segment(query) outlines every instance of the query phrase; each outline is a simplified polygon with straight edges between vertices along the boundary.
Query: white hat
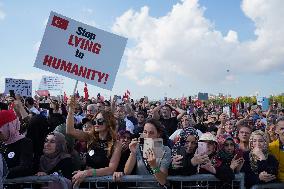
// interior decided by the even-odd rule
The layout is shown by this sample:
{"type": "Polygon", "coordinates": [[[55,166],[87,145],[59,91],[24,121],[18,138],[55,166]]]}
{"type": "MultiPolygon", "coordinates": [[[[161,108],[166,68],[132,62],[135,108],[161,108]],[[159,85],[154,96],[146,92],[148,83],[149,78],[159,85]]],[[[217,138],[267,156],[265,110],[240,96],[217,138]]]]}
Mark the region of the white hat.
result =
{"type": "Polygon", "coordinates": [[[202,134],[200,138],[199,137],[199,141],[212,141],[217,142],[217,140],[215,136],[211,133],[209,132],[205,132],[207,133],[202,134]]]}

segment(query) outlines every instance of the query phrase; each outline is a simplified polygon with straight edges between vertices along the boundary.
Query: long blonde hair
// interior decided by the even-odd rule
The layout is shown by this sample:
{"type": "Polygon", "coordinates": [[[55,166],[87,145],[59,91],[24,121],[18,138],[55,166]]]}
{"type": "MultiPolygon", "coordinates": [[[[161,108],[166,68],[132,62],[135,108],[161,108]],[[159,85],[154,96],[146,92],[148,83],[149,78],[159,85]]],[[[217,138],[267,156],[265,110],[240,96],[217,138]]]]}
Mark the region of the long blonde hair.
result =
{"type": "Polygon", "coordinates": [[[249,142],[250,154],[249,152],[250,165],[253,172],[257,174],[258,169],[257,162],[257,157],[252,153],[253,147],[253,140],[256,135],[262,136],[264,140],[265,144],[265,149],[262,150],[264,154],[264,155],[267,159],[268,155],[268,137],[266,133],[260,130],[257,130],[253,132],[252,133],[250,137],[249,142]]]}
{"type": "Polygon", "coordinates": [[[264,140],[265,144],[265,149],[263,150],[267,151],[268,149],[268,137],[266,133],[260,130],[257,130],[253,131],[250,137],[249,142],[249,147],[251,151],[253,148],[253,140],[256,135],[262,136],[264,140]]]}
{"type": "MultiPolygon", "coordinates": [[[[107,156],[109,157],[112,155],[116,141],[116,123],[115,118],[112,112],[108,111],[98,111],[93,118],[94,120],[97,116],[97,115],[101,113],[105,121],[104,124],[107,126],[108,132],[106,140],[107,140],[107,156]]],[[[88,144],[88,148],[91,148],[95,146],[98,147],[99,143],[99,132],[95,131],[95,129],[94,129],[90,132],[89,137],[90,137],[87,144],[88,144]]]]}

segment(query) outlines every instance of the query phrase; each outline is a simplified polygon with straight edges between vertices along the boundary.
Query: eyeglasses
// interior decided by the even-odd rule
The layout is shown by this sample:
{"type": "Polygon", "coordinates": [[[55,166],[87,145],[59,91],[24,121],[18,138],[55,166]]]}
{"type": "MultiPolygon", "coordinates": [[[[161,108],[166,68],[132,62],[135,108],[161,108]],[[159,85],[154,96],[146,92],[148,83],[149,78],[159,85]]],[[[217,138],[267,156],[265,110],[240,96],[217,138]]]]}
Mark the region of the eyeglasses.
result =
{"type": "Polygon", "coordinates": [[[106,121],[104,119],[100,118],[101,119],[96,119],[92,120],[91,124],[92,123],[94,125],[104,125],[102,124],[106,121]]]}

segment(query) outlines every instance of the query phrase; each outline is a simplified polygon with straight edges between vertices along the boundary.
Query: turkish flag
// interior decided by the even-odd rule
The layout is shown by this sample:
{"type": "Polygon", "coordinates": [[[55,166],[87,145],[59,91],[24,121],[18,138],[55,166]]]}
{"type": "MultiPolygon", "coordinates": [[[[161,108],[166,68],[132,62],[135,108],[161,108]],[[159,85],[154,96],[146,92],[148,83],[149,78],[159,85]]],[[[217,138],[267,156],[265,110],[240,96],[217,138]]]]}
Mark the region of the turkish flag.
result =
{"type": "Polygon", "coordinates": [[[87,101],[89,97],[87,85],[85,82],[85,84],[84,91],[85,95],[84,99],[85,97],[85,101],[87,101]]]}
{"type": "Polygon", "coordinates": [[[64,95],[63,99],[65,103],[67,102],[68,98],[65,92],[64,91],[64,95]]]}
{"type": "Polygon", "coordinates": [[[61,18],[57,16],[54,16],[51,24],[52,25],[61,29],[66,30],[68,26],[69,22],[68,20],[61,18]]]}

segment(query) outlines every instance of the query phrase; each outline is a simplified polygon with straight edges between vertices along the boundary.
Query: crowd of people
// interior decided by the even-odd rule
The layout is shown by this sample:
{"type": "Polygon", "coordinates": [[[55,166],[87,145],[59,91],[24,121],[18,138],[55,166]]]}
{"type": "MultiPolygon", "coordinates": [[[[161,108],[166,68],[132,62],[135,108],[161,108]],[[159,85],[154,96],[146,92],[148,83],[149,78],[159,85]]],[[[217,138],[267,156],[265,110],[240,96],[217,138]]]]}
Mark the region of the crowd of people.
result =
{"type": "MultiPolygon", "coordinates": [[[[55,99],[48,97],[25,97],[17,96],[2,96],[0,102],[0,160],[0,175],[3,179],[27,176],[60,175],[64,178],[69,187],[84,185],[83,181],[87,177],[112,175],[114,183],[118,183],[124,175],[153,175],[157,183],[140,183],[141,186],[149,186],[153,188],[166,188],[171,185],[179,187],[177,182],[168,183],[167,176],[172,175],[188,176],[196,174],[212,174],[221,180],[220,188],[230,188],[236,173],[244,172],[245,176],[245,186],[249,189],[252,185],[284,181],[284,109],[278,108],[272,105],[267,111],[263,111],[261,106],[253,104],[249,106],[239,106],[237,112],[224,112],[221,105],[203,102],[197,104],[191,99],[182,102],[175,99],[160,101],[150,101],[146,98],[142,98],[136,101],[128,98],[118,102],[117,95],[107,101],[100,98],[94,98],[86,100],[82,97],[71,96],[67,101],[55,99]],[[162,138],[161,154],[157,153],[155,148],[144,149],[144,142],[150,139],[154,141],[162,138]]],[[[46,187],[53,188],[59,187],[55,184],[46,187]]],[[[124,183],[123,188],[128,186],[124,183]]]]}

